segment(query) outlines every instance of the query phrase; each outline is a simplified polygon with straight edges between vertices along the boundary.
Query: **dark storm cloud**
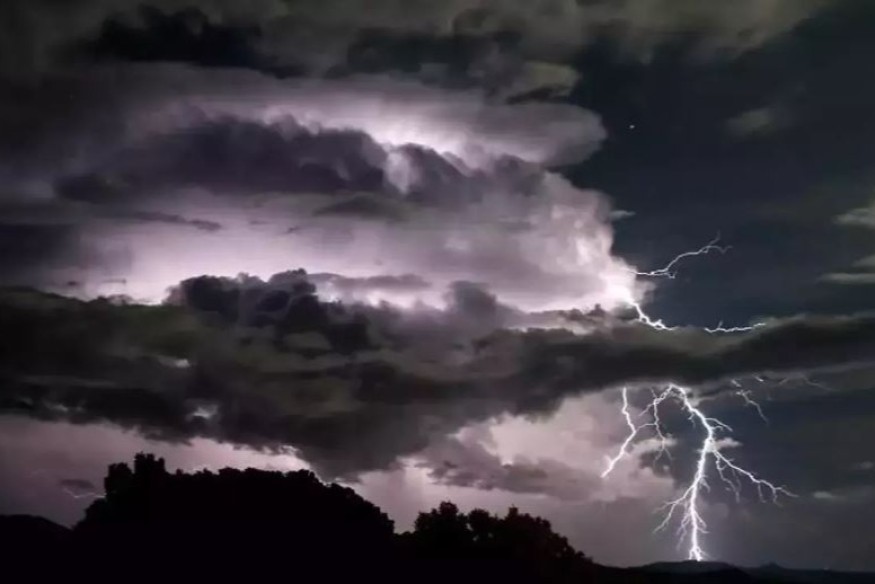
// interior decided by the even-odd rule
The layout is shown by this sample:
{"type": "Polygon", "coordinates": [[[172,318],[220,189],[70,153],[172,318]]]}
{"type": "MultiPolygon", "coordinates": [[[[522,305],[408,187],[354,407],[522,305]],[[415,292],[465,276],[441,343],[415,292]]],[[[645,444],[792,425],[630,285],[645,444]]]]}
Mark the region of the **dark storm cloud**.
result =
{"type": "Polygon", "coordinates": [[[400,201],[374,194],[358,194],[350,197],[346,197],[339,201],[330,203],[314,211],[314,217],[337,217],[355,219],[381,221],[400,221],[405,219],[410,211],[409,207],[400,201]]]}
{"type": "MultiPolygon", "coordinates": [[[[54,228],[60,236],[65,230],[74,231],[77,225],[81,226],[101,221],[124,223],[160,224],[190,227],[209,232],[220,230],[221,226],[213,222],[193,219],[174,214],[122,205],[116,200],[112,199],[101,204],[94,204],[90,201],[61,200],[15,201],[7,203],[0,203],[0,225],[11,231],[18,229],[27,234],[29,228],[35,233],[34,240],[40,240],[39,232],[50,233],[54,228]]],[[[26,237],[21,237],[21,245],[27,245],[26,237]]],[[[98,189],[99,185],[92,185],[93,191],[98,189]]]]}
{"type": "Polygon", "coordinates": [[[201,66],[238,67],[263,70],[275,73],[288,73],[292,71],[271,68],[268,56],[261,54],[258,45],[261,40],[261,30],[253,24],[213,21],[208,14],[193,6],[174,11],[166,11],[144,3],[137,9],[126,15],[111,15],[103,23],[94,37],[85,39],[76,47],[82,58],[127,60],[138,62],[142,61],[185,62],[201,66]]]}
{"type": "Polygon", "coordinates": [[[0,220],[0,277],[6,285],[22,284],[29,285],[50,285],[57,289],[69,289],[78,285],[77,271],[89,269],[97,260],[105,265],[118,265],[124,261],[123,257],[95,247],[83,236],[80,227],[71,221],[45,223],[13,220],[8,222],[0,220]]]}
{"type": "Polygon", "coordinates": [[[146,139],[131,148],[122,148],[92,174],[62,178],[57,186],[60,196],[74,200],[105,202],[139,193],[170,192],[186,187],[200,187],[216,192],[239,193],[261,193],[266,191],[331,193],[343,190],[376,191],[384,186],[383,169],[386,153],[365,134],[353,131],[309,131],[290,119],[274,125],[230,118],[217,120],[205,119],[202,124],[146,139]]]}
{"type": "Polygon", "coordinates": [[[222,226],[218,223],[211,221],[196,219],[191,219],[171,214],[161,212],[140,210],[123,210],[113,214],[112,210],[107,213],[112,217],[122,220],[126,220],[134,222],[155,223],[170,225],[187,226],[196,229],[209,232],[213,232],[221,230],[222,226]]]}
{"type": "Polygon", "coordinates": [[[868,352],[875,341],[875,316],[868,314],[854,316],[820,317],[806,316],[777,320],[772,324],[740,336],[712,336],[695,329],[664,337],[662,332],[645,327],[616,328],[600,333],[569,339],[564,332],[545,331],[540,346],[532,347],[532,366],[534,370],[554,375],[558,385],[574,385],[575,377],[585,375],[594,383],[591,366],[595,364],[610,377],[612,371],[622,369],[626,380],[638,378],[674,379],[679,382],[694,384],[760,372],[806,370],[844,363],[849,364],[869,362],[868,352]],[[559,373],[567,366],[565,374],[559,373]]]}
{"type": "Polygon", "coordinates": [[[1,224],[0,229],[0,263],[4,270],[14,272],[27,269],[35,264],[39,264],[55,256],[60,248],[67,247],[71,240],[72,230],[52,225],[26,224],[1,224]]]}
{"type": "Polygon", "coordinates": [[[87,53],[133,59],[184,60],[205,65],[257,66],[287,73],[302,70],[321,72],[348,66],[348,54],[357,56],[352,65],[389,70],[409,70],[417,68],[408,56],[464,73],[461,77],[494,81],[525,62],[559,60],[605,35],[630,55],[645,59],[654,49],[681,34],[696,37],[702,51],[735,53],[758,47],[788,31],[826,5],[842,0],[780,0],[764,4],[758,0],[744,0],[729,6],[692,0],[604,0],[584,3],[567,0],[494,0],[484,3],[469,0],[419,1],[380,0],[376,2],[297,0],[287,2],[264,0],[242,4],[225,0],[122,0],[87,0],[64,4],[48,0],[11,0],[3,4],[3,68],[19,72],[57,66],[62,50],[85,46],[87,53]],[[403,52],[386,61],[387,47],[405,47],[403,52]]]}
{"type": "Polygon", "coordinates": [[[78,293],[84,274],[91,273],[92,278],[107,277],[94,270],[95,266],[111,269],[127,265],[131,259],[126,253],[105,247],[94,235],[108,225],[129,227],[158,225],[210,233],[220,231],[223,227],[217,222],[191,218],[167,212],[137,208],[138,205],[120,205],[115,201],[102,205],[97,205],[42,200],[33,202],[19,201],[0,205],[0,274],[7,285],[16,284],[40,286],[69,293],[78,293]]]}
{"type": "MultiPolygon", "coordinates": [[[[835,318],[801,318],[776,322],[749,334],[721,338],[692,330],[662,333],[636,324],[623,325],[582,336],[560,331],[512,331],[499,329],[519,314],[500,307],[495,298],[469,283],[456,286],[447,309],[403,313],[392,308],[322,302],[304,272],[289,272],[265,282],[252,278],[237,280],[203,277],[183,283],[166,306],[117,305],[104,300],[86,303],[30,292],[10,292],[4,295],[3,331],[18,331],[3,342],[4,408],[43,418],[88,422],[109,421],[166,440],[203,436],[261,448],[291,446],[323,473],[344,475],[391,466],[399,457],[414,454],[466,425],[504,414],[548,414],[568,396],[619,384],[670,380],[703,383],[766,371],[787,372],[870,360],[875,339],[875,320],[870,316],[835,318]]],[[[511,469],[535,480],[526,469],[511,469]]]]}
{"type": "Polygon", "coordinates": [[[190,63],[202,66],[243,67],[281,76],[302,75],[321,69],[332,77],[364,73],[399,74],[425,82],[458,88],[477,87],[506,98],[537,94],[543,97],[553,97],[567,94],[580,77],[574,70],[560,64],[526,60],[522,46],[523,34],[510,28],[503,30],[481,30],[479,24],[489,19],[488,13],[460,14],[450,30],[444,32],[395,30],[390,26],[365,26],[358,30],[352,29],[343,37],[332,39],[339,31],[328,22],[321,31],[329,55],[319,53],[318,42],[310,55],[303,51],[288,53],[283,47],[303,40],[302,26],[319,27],[319,13],[300,16],[300,27],[292,19],[255,26],[250,22],[212,16],[193,5],[176,11],[145,5],[131,15],[110,17],[93,37],[82,40],[76,48],[81,58],[137,61],[173,61],[190,63]]]}

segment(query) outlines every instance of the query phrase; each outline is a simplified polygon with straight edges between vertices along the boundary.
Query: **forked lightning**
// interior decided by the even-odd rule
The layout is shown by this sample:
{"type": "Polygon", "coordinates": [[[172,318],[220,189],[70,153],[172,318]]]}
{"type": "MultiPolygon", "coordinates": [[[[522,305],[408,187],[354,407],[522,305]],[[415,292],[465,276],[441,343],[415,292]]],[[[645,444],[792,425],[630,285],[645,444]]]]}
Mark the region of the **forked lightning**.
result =
{"type": "MultiPolygon", "coordinates": [[[[630,431],[615,456],[608,458],[602,477],[607,477],[624,457],[628,456],[635,439],[650,428],[659,440],[659,456],[668,453],[669,442],[663,432],[658,410],[665,401],[675,401],[687,413],[690,421],[704,431],[705,435],[698,450],[694,474],[687,488],[675,499],[665,504],[666,515],[656,530],[663,530],[680,514],[678,532],[682,542],[687,541],[688,558],[697,562],[708,558],[701,542],[708,529],[702,513],[702,496],[709,488],[709,472],[715,472],[719,478],[740,501],[743,480],[756,487],[760,500],[765,500],[767,495],[775,502],[780,495],[793,496],[788,490],[760,478],[735,463],[723,453],[724,449],[738,444],[727,435],[733,430],[718,419],[706,416],[690,388],[670,383],[660,391],[654,391],[649,404],[640,415],[650,415],[652,420],[637,424],[631,413],[627,386],[622,389],[622,415],[630,431]]],[[[675,266],[686,258],[717,252],[724,253],[729,248],[718,246],[719,237],[700,249],[678,255],[664,267],[650,272],[635,272],[638,276],[676,278],[675,266]]],[[[666,325],[662,320],[651,318],[637,301],[629,298],[628,305],[636,311],[638,323],[662,331],[672,331],[679,327],[666,325]]],[[[722,323],[716,327],[702,329],[710,334],[724,334],[748,332],[764,325],[759,323],[741,327],[724,327],[722,323]]],[[[738,389],[737,394],[767,422],[762,408],[736,380],[732,382],[738,389]]]]}
{"type": "Polygon", "coordinates": [[[659,421],[659,408],[667,399],[677,402],[688,415],[691,422],[703,429],[706,434],[698,450],[694,474],[689,485],[677,498],[665,504],[666,515],[656,530],[664,530],[676,515],[680,514],[679,535],[688,540],[688,559],[702,561],[708,557],[702,546],[702,537],[707,531],[707,526],[702,514],[702,493],[710,488],[708,470],[714,470],[719,478],[732,492],[737,500],[741,498],[742,482],[746,481],[755,487],[761,500],[770,499],[777,502],[779,495],[793,496],[791,492],[759,477],[738,465],[722,451],[726,448],[737,445],[728,435],[732,430],[729,426],[717,419],[706,415],[699,406],[690,389],[676,384],[667,384],[662,392],[657,392],[641,415],[650,414],[653,420],[636,425],[629,408],[628,388],[623,387],[622,396],[623,402],[622,413],[630,431],[615,456],[609,458],[602,477],[607,477],[624,457],[628,455],[635,438],[648,428],[652,428],[660,440],[661,452],[665,452],[668,445],[659,421]]]}

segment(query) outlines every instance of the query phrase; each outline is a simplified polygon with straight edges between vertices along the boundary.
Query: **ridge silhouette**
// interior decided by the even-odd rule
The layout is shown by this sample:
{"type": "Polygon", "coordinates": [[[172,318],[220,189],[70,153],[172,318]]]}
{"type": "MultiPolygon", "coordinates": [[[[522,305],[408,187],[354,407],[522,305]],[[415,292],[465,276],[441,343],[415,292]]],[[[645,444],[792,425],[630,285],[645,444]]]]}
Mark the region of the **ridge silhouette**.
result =
{"type": "MultiPolygon", "coordinates": [[[[465,514],[449,501],[419,515],[412,531],[396,535],[393,522],[383,511],[345,486],[323,483],[310,471],[287,472],[227,469],[216,472],[168,472],[163,459],[139,453],[132,464],[111,464],[104,481],[105,496],[89,505],[83,519],[70,530],[40,518],[17,516],[0,518],[0,581],[53,582],[60,578],[97,582],[270,582],[280,579],[288,581],[410,583],[482,582],[525,583],[688,583],[692,584],[794,582],[784,573],[757,574],[722,565],[693,571],[664,566],[639,569],[618,569],[599,566],[575,549],[544,520],[511,508],[503,518],[478,509],[465,514]]],[[[838,581],[825,576],[816,582],[838,581]]],[[[851,577],[841,582],[865,582],[851,577]]]]}

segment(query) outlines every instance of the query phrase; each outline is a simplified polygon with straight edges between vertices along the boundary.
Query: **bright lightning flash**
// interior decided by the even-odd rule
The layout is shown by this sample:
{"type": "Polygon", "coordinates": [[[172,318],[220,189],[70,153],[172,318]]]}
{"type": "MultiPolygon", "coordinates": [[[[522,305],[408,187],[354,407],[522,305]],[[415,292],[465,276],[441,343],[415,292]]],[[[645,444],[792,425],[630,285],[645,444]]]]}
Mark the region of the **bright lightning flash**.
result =
{"type": "MultiPolygon", "coordinates": [[[[741,497],[742,480],[756,487],[760,499],[765,500],[767,494],[774,502],[781,495],[793,496],[789,491],[760,478],[736,464],[723,453],[723,449],[738,445],[728,435],[733,430],[720,420],[707,416],[699,407],[699,401],[689,388],[670,383],[661,392],[654,391],[652,400],[641,415],[651,414],[652,422],[636,424],[629,409],[628,388],[624,387],[622,393],[623,403],[621,412],[629,429],[629,433],[615,456],[608,458],[602,477],[607,477],[621,460],[630,455],[630,449],[636,437],[648,428],[653,430],[660,442],[659,456],[668,453],[668,441],[662,430],[658,409],[667,399],[677,402],[688,415],[691,422],[704,430],[705,434],[698,452],[694,475],[688,486],[677,499],[668,502],[664,507],[667,511],[657,530],[665,529],[677,514],[681,517],[678,529],[679,537],[688,540],[688,558],[699,562],[708,558],[702,546],[702,538],[707,532],[707,526],[701,512],[703,492],[710,490],[708,470],[714,469],[721,480],[733,493],[738,501],[741,497]]],[[[724,253],[730,248],[718,246],[719,236],[700,249],[680,254],[662,268],[648,272],[635,272],[637,276],[675,279],[675,267],[684,259],[716,252],[724,253]]],[[[638,322],[659,331],[671,331],[677,329],[649,316],[638,301],[630,297],[625,302],[636,311],[638,322]]],[[[709,334],[726,334],[747,332],[766,325],[761,323],[740,327],[725,327],[721,323],[715,327],[702,329],[709,334]]],[[[737,393],[747,405],[756,409],[761,418],[768,422],[761,407],[737,381],[733,380],[737,393]]]]}
{"type": "Polygon", "coordinates": [[[699,562],[708,558],[702,547],[702,536],[707,533],[707,526],[701,512],[703,492],[710,489],[708,478],[709,469],[713,468],[721,480],[733,493],[737,501],[741,499],[742,481],[746,481],[756,487],[760,500],[765,501],[767,494],[772,501],[777,501],[779,495],[793,496],[791,492],[766,480],[761,479],[751,472],[739,466],[723,453],[724,449],[738,444],[725,435],[733,430],[720,420],[707,416],[700,408],[697,400],[688,388],[669,383],[661,393],[655,393],[653,399],[641,415],[652,413],[653,421],[636,425],[629,410],[628,388],[623,388],[623,402],[622,413],[630,431],[616,455],[608,459],[606,468],[601,477],[607,477],[624,457],[628,456],[635,437],[647,428],[653,428],[661,442],[661,451],[665,451],[667,441],[661,429],[658,414],[660,404],[670,399],[679,403],[691,421],[705,431],[705,436],[698,451],[694,475],[689,485],[678,498],[666,503],[667,514],[656,530],[664,530],[678,513],[681,517],[678,531],[681,538],[688,538],[688,558],[699,562]]]}

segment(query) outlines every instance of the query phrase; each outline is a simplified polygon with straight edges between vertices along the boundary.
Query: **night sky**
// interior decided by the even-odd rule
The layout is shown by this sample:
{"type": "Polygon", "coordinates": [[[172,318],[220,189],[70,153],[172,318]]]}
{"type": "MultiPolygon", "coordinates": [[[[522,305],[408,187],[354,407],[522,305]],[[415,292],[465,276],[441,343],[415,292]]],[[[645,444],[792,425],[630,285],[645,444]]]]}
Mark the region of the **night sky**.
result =
{"type": "Polygon", "coordinates": [[[4,0],[0,6],[0,436],[0,513],[34,513],[71,525],[100,491],[105,467],[146,449],[166,457],[171,468],[312,468],[322,479],[342,481],[387,510],[400,530],[441,500],[498,511],[513,505],[546,518],[577,547],[601,563],[625,565],[687,558],[690,540],[676,534],[677,520],[657,533],[663,503],[681,496],[691,483],[706,431],[673,399],[658,409],[666,450],[661,456],[651,400],[670,383],[682,387],[697,408],[720,421],[719,453],[790,493],[761,501],[756,486],[742,480],[739,498],[709,466],[710,488],[698,505],[709,527],[701,545],[711,558],[740,564],[875,570],[875,166],[875,5],[868,0],[184,0],[4,0]],[[628,418],[643,426],[611,473],[601,476],[630,433],[622,409],[626,387],[628,418]],[[671,260],[717,241],[706,253],[671,260]]]}

